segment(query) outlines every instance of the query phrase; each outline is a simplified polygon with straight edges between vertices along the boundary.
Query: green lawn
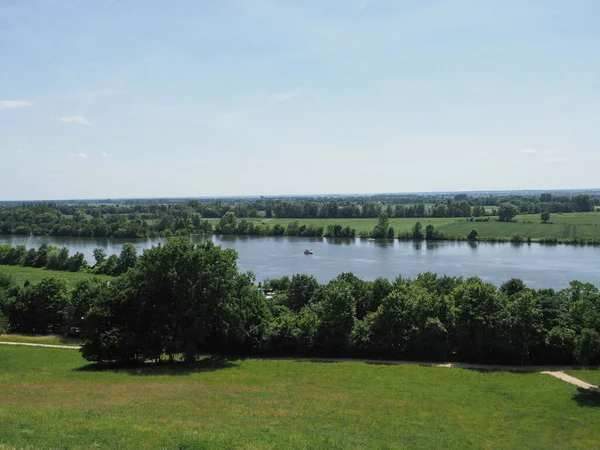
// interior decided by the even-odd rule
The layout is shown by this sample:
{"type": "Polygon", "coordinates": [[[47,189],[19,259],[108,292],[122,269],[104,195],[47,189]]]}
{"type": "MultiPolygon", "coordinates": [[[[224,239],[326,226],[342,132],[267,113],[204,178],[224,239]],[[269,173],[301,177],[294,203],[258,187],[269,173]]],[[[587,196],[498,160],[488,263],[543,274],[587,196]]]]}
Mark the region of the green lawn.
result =
{"type": "Polygon", "coordinates": [[[96,277],[100,279],[109,280],[113,279],[113,277],[102,275],[98,275],[82,272],[54,271],[40,268],[36,268],[17,266],[0,265],[0,273],[11,276],[18,284],[23,285],[26,280],[28,280],[33,284],[38,283],[43,277],[51,276],[65,278],[72,286],[80,280],[92,277],[96,277]]]}
{"type": "Polygon", "coordinates": [[[352,362],[340,363],[252,360],[217,360],[201,362],[192,368],[163,366],[103,371],[86,363],[75,350],[4,346],[0,348],[0,448],[167,448],[171,449],[230,448],[457,448],[489,448],[498,449],[529,448],[552,449],[600,447],[600,401],[596,395],[582,393],[573,386],[549,376],[536,373],[523,374],[412,366],[388,366],[352,362]]]}
{"type": "Polygon", "coordinates": [[[569,370],[564,372],[576,378],[582,379],[581,380],[596,386],[600,386],[600,370],[591,370],[569,370]]]}
{"type": "MultiPolygon", "coordinates": [[[[539,215],[518,215],[513,222],[498,222],[495,217],[488,222],[471,222],[463,218],[455,219],[450,218],[390,219],[390,225],[394,228],[396,236],[399,232],[410,231],[416,222],[421,222],[425,228],[428,224],[433,224],[435,228],[448,234],[466,236],[472,229],[476,229],[481,237],[509,238],[516,233],[525,237],[529,236],[535,239],[550,237],[565,239],[572,238],[600,238],[600,213],[593,212],[589,213],[552,214],[550,223],[542,224],[539,215]]],[[[356,229],[357,233],[363,231],[371,231],[377,222],[377,219],[265,219],[258,218],[245,220],[256,222],[263,222],[272,226],[279,224],[286,226],[292,221],[297,220],[302,224],[309,224],[325,227],[330,224],[338,224],[356,229]]],[[[208,219],[214,224],[218,223],[220,219],[208,219]]]]}

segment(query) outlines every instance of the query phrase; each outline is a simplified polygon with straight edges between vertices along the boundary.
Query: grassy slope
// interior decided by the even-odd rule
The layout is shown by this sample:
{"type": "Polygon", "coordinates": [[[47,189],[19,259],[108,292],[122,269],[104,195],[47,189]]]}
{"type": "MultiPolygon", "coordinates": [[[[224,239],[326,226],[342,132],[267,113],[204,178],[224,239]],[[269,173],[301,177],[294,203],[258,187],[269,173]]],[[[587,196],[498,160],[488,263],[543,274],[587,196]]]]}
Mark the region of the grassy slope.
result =
{"type": "Polygon", "coordinates": [[[61,345],[78,346],[82,343],[79,339],[53,335],[34,335],[4,334],[0,334],[0,341],[9,342],[17,342],[41,344],[61,345]]]}
{"type": "Polygon", "coordinates": [[[80,370],[86,363],[75,351],[7,346],[0,349],[0,446],[60,448],[458,448],[600,448],[600,402],[597,397],[579,393],[575,387],[540,373],[520,374],[411,366],[388,366],[359,363],[323,363],[251,360],[199,364],[193,371],[161,367],[115,371],[80,370]]]}
{"type": "Polygon", "coordinates": [[[581,379],[581,380],[596,386],[600,386],[600,370],[591,370],[572,370],[564,371],[568,374],[574,377],[581,379]]]}
{"type": "MultiPolygon", "coordinates": [[[[409,231],[418,220],[425,226],[431,223],[435,228],[450,234],[466,236],[472,229],[476,229],[481,237],[502,237],[509,238],[514,234],[536,238],[550,237],[563,238],[600,238],[600,213],[573,213],[560,215],[551,214],[551,224],[541,224],[539,215],[518,215],[513,222],[507,223],[499,222],[494,219],[489,222],[470,222],[465,219],[454,219],[450,218],[436,219],[390,219],[390,224],[394,229],[396,234],[401,231],[409,231]]],[[[357,232],[364,231],[371,231],[376,223],[377,219],[262,219],[258,218],[245,220],[267,223],[272,226],[278,223],[287,226],[291,221],[296,220],[303,224],[310,224],[325,227],[329,224],[338,224],[355,228],[357,232]]],[[[214,224],[218,223],[219,219],[209,219],[214,224]]]]}
{"type": "Polygon", "coordinates": [[[100,279],[109,280],[113,278],[111,277],[103,275],[96,275],[84,272],[78,272],[56,271],[39,268],[35,268],[18,266],[14,266],[0,265],[0,273],[11,276],[18,284],[22,285],[27,279],[33,284],[39,282],[42,278],[50,276],[58,277],[66,279],[71,285],[73,285],[80,280],[92,277],[99,277],[100,279]]]}

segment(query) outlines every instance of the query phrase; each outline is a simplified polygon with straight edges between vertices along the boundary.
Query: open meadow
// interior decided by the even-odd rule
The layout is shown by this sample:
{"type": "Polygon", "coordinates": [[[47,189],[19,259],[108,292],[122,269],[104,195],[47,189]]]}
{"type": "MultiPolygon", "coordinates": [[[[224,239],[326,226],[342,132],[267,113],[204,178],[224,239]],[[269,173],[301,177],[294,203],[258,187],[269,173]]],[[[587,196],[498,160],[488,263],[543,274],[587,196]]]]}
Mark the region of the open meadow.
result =
{"type": "Polygon", "coordinates": [[[77,272],[61,271],[50,270],[43,268],[37,268],[18,266],[0,265],[0,274],[3,274],[12,277],[15,282],[22,286],[27,280],[33,284],[37,283],[42,279],[50,276],[62,278],[68,281],[70,285],[74,285],[81,280],[91,278],[96,278],[106,280],[110,280],[114,277],[93,274],[81,271],[77,272]]]}
{"type": "MultiPolygon", "coordinates": [[[[510,222],[499,222],[496,217],[490,217],[490,222],[471,222],[464,218],[391,218],[389,222],[394,229],[396,235],[400,232],[409,232],[418,221],[425,227],[431,224],[438,230],[450,235],[467,236],[472,229],[477,230],[480,237],[509,238],[515,234],[536,239],[548,237],[562,239],[579,238],[577,239],[600,238],[600,213],[594,212],[584,213],[552,214],[549,223],[545,224],[541,222],[539,215],[520,215],[510,222]]],[[[364,231],[372,231],[377,222],[376,218],[368,219],[274,219],[256,218],[244,220],[255,222],[262,222],[273,226],[277,224],[285,226],[296,220],[301,224],[327,227],[331,224],[338,224],[355,229],[357,233],[364,231]]],[[[221,219],[209,219],[214,226],[221,219]]]]}
{"type": "Polygon", "coordinates": [[[530,448],[556,449],[600,447],[600,398],[552,377],[538,373],[513,373],[425,367],[376,365],[357,362],[322,363],[287,360],[238,360],[206,359],[193,366],[153,366],[111,369],[90,365],[74,350],[27,347],[0,346],[0,448],[168,448],[177,449],[222,448],[530,448]]]}

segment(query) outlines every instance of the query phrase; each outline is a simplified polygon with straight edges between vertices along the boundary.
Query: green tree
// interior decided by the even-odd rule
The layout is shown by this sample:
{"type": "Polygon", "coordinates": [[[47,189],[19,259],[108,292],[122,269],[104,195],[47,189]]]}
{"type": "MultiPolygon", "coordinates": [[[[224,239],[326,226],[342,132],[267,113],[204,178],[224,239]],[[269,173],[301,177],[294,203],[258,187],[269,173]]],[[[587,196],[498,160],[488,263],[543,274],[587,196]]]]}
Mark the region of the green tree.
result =
{"type": "Polygon", "coordinates": [[[467,237],[468,241],[477,241],[478,239],[478,233],[474,228],[468,235],[467,237]]]}
{"type": "Polygon", "coordinates": [[[118,258],[118,262],[115,270],[115,274],[122,274],[131,268],[135,267],[137,260],[137,251],[135,247],[131,243],[127,243],[123,245],[123,246],[120,254],[118,258]]]}
{"type": "Polygon", "coordinates": [[[545,212],[541,213],[541,219],[543,223],[548,223],[550,219],[550,213],[548,212],[545,212]]]}
{"type": "Polygon", "coordinates": [[[378,222],[372,230],[371,235],[374,238],[385,238],[388,236],[389,226],[389,220],[388,215],[384,213],[378,217],[378,222]]]}
{"type": "Polygon", "coordinates": [[[395,233],[394,228],[390,226],[388,229],[387,236],[388,239],[394,239],[395,233]]]}
{"type": "MultiPolygon", "coordinates": [[[[187,361],[193,361],[202,353],[224,349],[233,338],[239,345],[240,324],[248,323],[236,316],[236,299],[246,305],[257,298],[246,298],[249,277],[239,283],[235,251],[214,246],[211,241],[194,246],[187,238],[170,239],[166,244],[145,251],[135,268],[110,285],[109,292],[94,303],[87,316],[82,350],[83,356],[92,361],[123,361],[139,359],[159,360],[164,353],[171,356],[182,354],[187,361]]],[[[252,324],[252,314],[248,313],[247,317],[252,324]]],[[[258,336],[248,331],[247,335],[258,336]]]]}
{"type": "Polygon", "coordinates": [[[315,344],[321,349],[327,352],[343,353],[349,348],[350,336],[355,325],[356,317],[356,300],[353,295],[351,286],[347,282],[340,280],[333,280],[323,288],[321,298],[318,305],[318,319],[319,319],[315,344]]]}
{"type": "Polygon", "coordinates": [[[303,307],[308,304],[313,297],[319,285],[315,277],[305,274],[297,274],[292,277],[288,291],[287,306],[292,310],[297,312],[303,307]]]}
{"type": "Polygon", "coordinates": [[[457,351],[460,356],[469,360],[492,360],[498,357],[507,344],[505,335],[506,325],[506,305],[505,297],[498,294],[495,286],[484,282],[478,278],[472,278],[456,287],[452,293],[453,302],[456,309],[456,341],[457,351]]]}
{"type": "Polygon", "coordinates": [[[510,221],[519,213],[518,208],[514,204],[510,203],[502,203],[499,207],[498,213],[500,222],[501,221],[505,222],[510,221]]]}
{"type": "Polygon", "coordinates": [[[518,294],[511,297],[507,307],[511,348],[512,352],[515,356],[519,355],[520,363],[523,364],[526,358],[542,344],[544,339],[543,330],[543,316],[535,297],[532,291],[526,290],[522,290],[518,294]]]}
{"type": "Polygon", "coordinates": [[[411,233],[411,238],[413,239],[420,240],[424,238],[424,236],[422,232],[422,224],[418,221],[413,227],[411,233]]]}
{"type": "Polygon", "coordinates": [[[64,269],[72,272],[76,272],[83,269],[87,268],[88,264],[83,253],[78,252],[72,256],[66,261],[64,269]]]}
{"type": "Polygon", "coordinates": [[[217,232],[223,234],[235,234],[237,227],[237,219],[235,213],[231,212],[228,212],[223,215],[216,229],[217,232]]]}
{"type": "Polygon", "coordinates": [[[45,277],[40,282],[21,291],[11,307],[9,318],[12,330],[23,333],[34,334],[61,334],[65,332],[68,319],[68,309],[71,300],[67,281],[61,278],[45,277]]]}
{"type": "Polygon", "coordinates": [[[99,266],[103,264],[106,260],[106,255],[105,251],[101,248],[96,248],[93,250],[93,254],[95,261],[95,266],[99,266]]]}

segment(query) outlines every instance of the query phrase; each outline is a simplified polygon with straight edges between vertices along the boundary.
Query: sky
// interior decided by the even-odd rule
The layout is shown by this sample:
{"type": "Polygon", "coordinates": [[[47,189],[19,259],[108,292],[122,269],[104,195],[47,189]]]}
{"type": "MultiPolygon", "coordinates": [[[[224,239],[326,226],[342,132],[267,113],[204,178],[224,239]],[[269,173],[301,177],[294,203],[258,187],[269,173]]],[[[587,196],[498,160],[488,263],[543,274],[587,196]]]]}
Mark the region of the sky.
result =
{"type": "Polygon", "coordinates": [[[4,0],[0,1],[0,200],[362,193],[529,189],[579,189],[600,187],[597,175],[600,165],[600,3],[596,0],[176,0],[4,0]]]}

